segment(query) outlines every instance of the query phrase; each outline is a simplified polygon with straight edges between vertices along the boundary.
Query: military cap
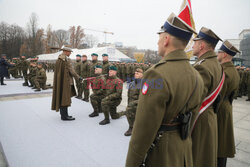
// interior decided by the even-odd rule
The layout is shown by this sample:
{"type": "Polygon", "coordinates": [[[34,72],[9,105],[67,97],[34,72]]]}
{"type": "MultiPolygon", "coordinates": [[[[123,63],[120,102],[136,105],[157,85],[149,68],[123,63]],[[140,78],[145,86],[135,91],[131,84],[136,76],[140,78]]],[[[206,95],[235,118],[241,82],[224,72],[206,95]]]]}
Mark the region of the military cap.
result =
{"type": "Polygon", "coordinates": [[[77,54],[76,57],[81,57],[81,55],[79,54],[77,54]]]}
{"type": "Polygon", "coordinates": [[[102,58],[103,57],[107,56],[108,58],[108,54],[104,53],[106,54],[102,54],[102,58]]]}
{"type": "Polygon", "coordinates": [[[93,68],[97,69],[95,68],[101,68],[102,70],[102,66],[101,65],[97,65],[93,68]]]}
{"type": "Polygon", "coordinates": [[[98,54],[94,53],[92,53],[91,56],[97,56],[98,58],[98,54]]]}
{"type": "Polygon", "coordinates": [[[189,41],[192,36],[193,33],[197,34],[195,30],[183,21],[173,13],[168,17],[168,19],[167,20],[161,28],[161,30],[157,33],[159,34],[165,32],[170,34],[181,39],[189,41]]]}
{"type": "Polygon", "coordinates": [[[71,48],[66,46],[62,46],[62,48],[60,50],[64,51],[73,52],[71,48]]]}
{"type": "Polygon", "coordinates": [[[87,55],[82,55],[82,57],[87,57],[87,55]]]}
{"type": "Polygon", "coordinates": [[[141,68],[136,68],[136,72],[138,72],[143,73],[143,69],[141,68]]]}
{"type": "Polygon", "coordinates": [[[218,45],[217,44],[220,39],[222,41],[220,37],[219,37],[210,29],[203,27],[202,27],[200,31],[199,32],[199,33],[196,38],[192,39],[195,41],[201,40],[205,40],[205,41],[214,45],[218,45]]]}
{"type": "Polygon", "coordinates": [[[111,66],[110,65],[109,70],[112,70],[117,71],[117,67],[115,66],[111,66]]]}
{"type": "Polygon", "coordinates": [[[227,40],[226,41],[225,40],[219,50],[219,53],[221,51],[226,53],[230,55],[230,56],[234,56],[238,53],[240,53],[240,51],[235,47],[227,40]]]}

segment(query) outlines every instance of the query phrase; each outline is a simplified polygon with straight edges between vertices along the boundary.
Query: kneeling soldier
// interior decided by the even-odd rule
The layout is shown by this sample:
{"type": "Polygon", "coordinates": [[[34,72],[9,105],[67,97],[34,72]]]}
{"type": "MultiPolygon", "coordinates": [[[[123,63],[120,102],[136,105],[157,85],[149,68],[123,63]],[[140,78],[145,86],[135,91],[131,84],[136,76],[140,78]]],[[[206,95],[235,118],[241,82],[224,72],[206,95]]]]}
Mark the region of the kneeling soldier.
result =
{"type": "Polygon", "coordinates": [[[46,82],[47,78],[46,73],[42,66],[42,64],[38,64],[38,71],[36,72],[35,85],[37,89],[34,91],[41,91],[41,87],[43,89],[46,89],[46,82]]]}
{"type": "Polygon", "coordinates": [[[116,66],[110,66],[109,69],[109,75],[105,85],[106,90],[105,97],[106,98],[103,98],[101,103],[102,107],[102,111],[104,112],[105,119],[98,124],[102,125],[109,124],[110,122],[109,118],[109,114],[110,114],[112,119],[117,119],[121,116],[117,113],[116,108],[121,102],[122,98],[123,82],[116,76],[117,72],[117,70],[116,66]]]}
{"type": "MultiPolygon", "coordinates": [[[[102,66],[96,64],[95,69],[96,78],[91,81],[93,83],[92,86],[92,90],[93,92],[90,97],[91,103],[94,110],[95,111],[88,116],[90,117],[95,117],[99,115],[102,111],[101,106],[102,99],[105,97],[105,91],[104,86],[105,82],[105,78],[102,74],[102,66]]],[[[89,83],[91,82],[87,82],[89,83]]],[[[90,84],[86,84],[88,85],[90,84]]]]}

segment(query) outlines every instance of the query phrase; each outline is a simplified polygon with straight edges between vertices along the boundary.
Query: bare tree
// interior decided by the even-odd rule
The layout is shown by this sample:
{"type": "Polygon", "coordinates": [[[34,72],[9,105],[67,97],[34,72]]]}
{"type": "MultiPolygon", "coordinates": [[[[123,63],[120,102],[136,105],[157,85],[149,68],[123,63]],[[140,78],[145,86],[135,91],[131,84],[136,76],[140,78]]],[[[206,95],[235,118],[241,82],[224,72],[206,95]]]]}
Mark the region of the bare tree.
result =
{"type": "Polygon", "coordinates": [[[87,43],[87,46],[92,48],[94,45],[98,44],[98,38],[90,34],[86,34],[84,40],[83,41],[86,45],[87,43]]]}
{"type": "Polygon", "coordinates": [[[73,27],[70,27],[69,31],[70,35],[70,45],[74,48],[79,48],[83,40],[84,35],[85,37],[84,33],[83,28],[82,30],[81,26],[78,26],[76,29],[75,26],[71,26],[73,27]]]}
{"type": "Polygon", "coordinates": [[[61,29],[53,32],[53,36],[55,40],[55,42],[58,47],[62,47],[63,45],[68,44],[69,36],[67,31],[61,29]]]}

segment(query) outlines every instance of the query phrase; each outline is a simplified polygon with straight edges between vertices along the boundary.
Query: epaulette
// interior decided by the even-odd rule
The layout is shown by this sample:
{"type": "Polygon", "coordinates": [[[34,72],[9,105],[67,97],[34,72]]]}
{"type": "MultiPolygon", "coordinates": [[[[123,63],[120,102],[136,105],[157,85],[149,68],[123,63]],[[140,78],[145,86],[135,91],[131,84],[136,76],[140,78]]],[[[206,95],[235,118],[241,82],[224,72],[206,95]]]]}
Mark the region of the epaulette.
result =
{"type": "Polygon", "coordinates": [[[207,59],[203,59],[199,61],[194,64],[193,66],[199,65],[205,61],[207,59]]]}

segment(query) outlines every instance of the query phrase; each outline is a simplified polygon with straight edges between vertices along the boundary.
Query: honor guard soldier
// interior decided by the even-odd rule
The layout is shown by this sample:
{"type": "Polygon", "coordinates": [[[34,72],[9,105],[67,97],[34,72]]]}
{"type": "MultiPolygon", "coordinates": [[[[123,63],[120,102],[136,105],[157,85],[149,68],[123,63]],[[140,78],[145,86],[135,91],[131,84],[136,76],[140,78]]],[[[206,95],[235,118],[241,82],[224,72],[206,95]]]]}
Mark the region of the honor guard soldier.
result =
{"type": "MultiPolygon", "coordinates": [[[[76,62],[74,68],[75,71],[80,77],[81,73],[81,55],[77,54],[76,57],[76,62]]],[[[77,81],[76,79],[77,94],[76,98],[81,99],[82,99],[82,94],[80,94],[81,84],[78,79],[77,81]]]]}
{"type": "Polygon", "coordinates": [[[71,106],[71,97],[76,95],[75,87],[74,86],[73,77],[77,80],[83,81],[82,80],[82,78],[75,72],[70,59],[69,58],[70,55],[72,51],[72,49],[68,47],[64,46],[60,49],[64,52],[63,53],[59,55],[55,65],[54,76],[53,86],[52,103],[52,110],[56,110],[57,113],[60,109],[61,120],[66,121],[71,121],[76,119],[68,115],[68,107],[71,106]]]}
{"type": "Polygon", "coordinates": [[[37,67],[39,68],[37,69],[35,78],[34,82],[36,89],[35,91],[41,91],[41,87],[43,90],[47,89],[46,86],[46,82],[47,78],[45,69],[43,67],[42,63],[38,63],[37,67]]]}
{"type": "Polygon", "coordinates": [[[25,82],[24,81],[23,86],[28,86],[28,77],[27,72],[29,67],[29,63],[26,59],[26,57],[27,56],[23,55],[21,57],[20,65],[22,72],[25,82]]]}
{"type": "Polygon", "coordinates": [[[225,41],[220,48],[218,54],[218,60],[222,66],[225,74],[225,79],[223,87],[220,94],[220,103],[217,115],[218,127],[218,163],[217,167],[226,167],[226,165],[227,157],[232,158],[233,158],[235,154],[234,129],[233,131],[232,104],[233,100],[238,88],[240,80],[240,77],[232,61],[232,59],[237,53],[241,52],[228,41],[225,41]]]}
{"type": "Polygon", "coordinates": [[[117,106],[121,103],[122,99],[123,82],[116,76],[117,72],[117,67],[115,66],[110,66],[109,69],[109,75],[105,83],[105,96],[102,100],[101,103],[102,111],[104,114],[105,119],[98,124],[103,125],[105,125],[110,123],[109,115],[110,115],[112,119],[117,119],[121,116],[117,113],[117,106]]]}
{"type": "MultiPolygon", "coordinates": [[[[87,60],[87,56],[86,55],[82,55],[81,71],[81,76],[82,78],[86,78],[89,77],[90,64],[89,64],[87,60]]],[[[88,102],[89,102],[89,91],[90,93],[88,82],[87,80],[84,80],[82,84],[81,83],[80,95],[82,98],[82,94],[84,91],[84,98],[81,100],[88,102]]]]}
{"type": "Polygon", "coordinates": [[[218,104],[218,100],[213,99],[213,97],[217,97],[222,87],[223,83],[223,72],[222,68],[217,59],[217,55],[214,51],[215,47],[220,39],[213,31],[207,28],[202,27],[198,35],[194,40],[193,50],[193,54],[198,57],[197,61],[194,65],[194,67],[200,74],[203,79],[204,85],[204,89],[202,99],[202,109],[199,110],[199,114],[195,118],[195,127],[193,128],[192,139],[194,167],[217,167],[217,148],[218,144],[217,121],[217,115],[216,115],[218,104]]]}
{"type": "Polygon", "coordinates": [[[110,65],[108,59],[108,54],[104,54],[102,55],[103,61],[102,70],[102,74],[104,74],[108,75],[109,73],[109,67],[110,65]]]}
{"type": "Polygon", "coordinates": [[[96,77],[93,79],[92,84],[93,82],[92,89],[93,92],[90,97],[91,103],[92,106],[94,110],[93,113],[90,114],[89,117],[95,117],[99,115],[102,111],[102,107],[101,104],[102,100],[105,96],[105,78],[102,74],[102,66],[100,65],[96,65],[95,70],[96,77]]]}
{"type": "Polygon", "coordinates": [[[190,64],[186,54],[184,51],[192,35],[195,31],[175,15],[171,14],[159,32],[158,51],[159,54],[162,58],[160,62],[149,69],[144,73],[142,90],[139,96],[139,100],[133,129],[126,161],[126,167],[136,167],[140,166],[157,167],[192,167],[192,144],[189,131],[189,126],[191,122],[192,113],[198,110],[203,89],[203,81],[199,74],[190,64]]]}
{"type": "Polygon", "coordinates": [[[88,76],[93,77],[95,76],[95,67],[98,63],[97,58],[98,58],[98,54],[94,53],[91,54],[92,60],[92,61],[90,65],[90,75],[88,76]]]}

